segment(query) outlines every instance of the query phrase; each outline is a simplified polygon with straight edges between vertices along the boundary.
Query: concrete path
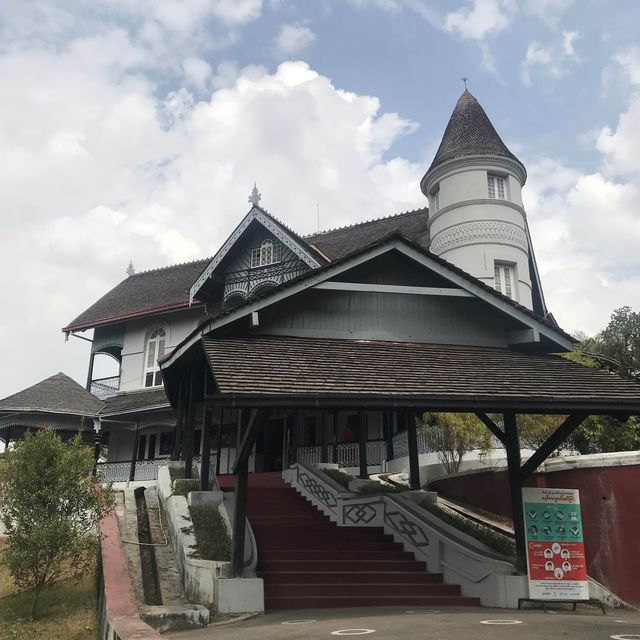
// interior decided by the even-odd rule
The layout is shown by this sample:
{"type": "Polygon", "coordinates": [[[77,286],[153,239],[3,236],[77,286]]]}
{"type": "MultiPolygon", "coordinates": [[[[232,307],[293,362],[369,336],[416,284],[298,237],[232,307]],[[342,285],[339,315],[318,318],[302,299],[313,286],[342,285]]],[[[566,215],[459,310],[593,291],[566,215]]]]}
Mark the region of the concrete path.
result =
{"type": "Polygon", "coordinates": [[[167,635],[175,640],[279,640],[329,640],[344,636],[365,636],[373,640],[514,640],[554,640],[558,639],[595,640],[640,640],[640,612],[612,610],[605,616],[595,608],[580,606],[576,612],[566,610],[546,613],[535,610],[520,611],[480,608],[427,608],[408,610],[401,608],[279,611],[232,624],[193,631],[174,633],[167,635]]]}

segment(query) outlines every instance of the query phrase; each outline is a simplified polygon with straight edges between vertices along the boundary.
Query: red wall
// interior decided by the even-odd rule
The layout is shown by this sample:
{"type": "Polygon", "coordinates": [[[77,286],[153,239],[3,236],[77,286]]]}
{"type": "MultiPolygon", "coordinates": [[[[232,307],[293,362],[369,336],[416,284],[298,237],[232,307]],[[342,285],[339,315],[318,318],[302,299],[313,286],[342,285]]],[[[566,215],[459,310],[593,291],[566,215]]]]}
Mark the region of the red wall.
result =
{"type": "MultiPolygon", "coordinates": [[[[631,604],[640,605],[640,465],[575,469],[550,473],[535,474],[526,482],[527,486],[579,489],[580,494],[587,564],[589,575],[631,604]]],[[[441,495],[499,514],[511,516],[507,471],[484,471],[438,481],[432,485],[441,495]]]]}

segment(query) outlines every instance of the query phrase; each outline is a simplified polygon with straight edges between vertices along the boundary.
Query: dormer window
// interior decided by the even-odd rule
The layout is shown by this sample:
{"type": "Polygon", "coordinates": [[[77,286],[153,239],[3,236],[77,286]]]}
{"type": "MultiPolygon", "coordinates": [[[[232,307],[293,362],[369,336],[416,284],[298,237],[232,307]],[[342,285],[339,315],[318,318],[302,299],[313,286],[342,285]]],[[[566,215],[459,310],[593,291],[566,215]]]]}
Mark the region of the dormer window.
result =
{"type": "Polygon", "coordinates": [[[280,262],[281,258],[281,246],[279,243],[275,243],[270,239],[265,239],[260,246],[251,250],[251,268],[269,265],[280,262]]]}
{"type": "Polygon", "coordinates": [[[145,352],[145,357],[144,386],[149,387],[158,386],[162,384],[162,378],[157,360],[164,355],[165,349],[165,341],[166,335],[164,329],[158,328],[149,334],[145,352]]]}
{"type": "Polygon", "coordinates": [[[488,187],[488,197],[492,199],[506,199],[506,190],[505,179],[504,177],[490,174],[487,175],[488,187]]]}

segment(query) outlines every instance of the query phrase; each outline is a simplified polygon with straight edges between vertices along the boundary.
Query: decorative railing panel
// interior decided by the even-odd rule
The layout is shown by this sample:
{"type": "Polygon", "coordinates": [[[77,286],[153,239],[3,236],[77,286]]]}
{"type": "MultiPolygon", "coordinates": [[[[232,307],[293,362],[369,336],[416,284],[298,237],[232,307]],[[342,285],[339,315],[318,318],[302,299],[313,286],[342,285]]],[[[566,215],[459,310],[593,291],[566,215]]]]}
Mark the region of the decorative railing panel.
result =
{"type": "Polygon", "coordinates": [[[224,298],[237,294],[241,294],[245,297],[250,296],[258,287],[268,284],[278,285],[288,281],[308,271],[309,267],[302,260],[296,259],[294,260],[285,260],[271,265],[259,267],[242,269],[225,274],[224,283],[224,298]]]}
{"type": "Polygon", "coordinates": [[[100,399],[105,399],[115,395],[119,389],[120,376],[116,376],[114,377],[110,377],[92,380],[90,386],[90,393],[91,393],[100,399]]]}
{"type": "MultiPolygon", "coordinates": [[[[334,445],[329,443],[327,453],[327,463],[336,463],[341,467],[354,467],[359,465],[359,443],[342,443],[335,446],[336,457],[334,461],[334,445]]],[[[301,446],[296,448],[295,453],[295,461],[302,463],[316,465],[321,463],[322,457],[322,451],[320,446],[301,446]]],[[[386,456],[386,446],[384,440],[367,441],[367,461],[368,465],[380,465],[386,456]]]]}

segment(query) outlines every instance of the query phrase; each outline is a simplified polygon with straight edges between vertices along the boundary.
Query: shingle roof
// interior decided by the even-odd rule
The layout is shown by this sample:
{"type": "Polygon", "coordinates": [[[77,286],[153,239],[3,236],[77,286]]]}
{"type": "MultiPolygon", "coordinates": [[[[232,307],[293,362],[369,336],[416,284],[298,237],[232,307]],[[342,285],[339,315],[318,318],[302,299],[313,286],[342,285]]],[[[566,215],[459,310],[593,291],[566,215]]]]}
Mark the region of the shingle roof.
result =
{"type": "Polygon", "coordinates": [[[504,156],[514,160],[521,164],[514,154],[506,146],[496,131],[477,99],[466,89],[459,99],[453,111],[436,154],[427,173],[439,165],[450,159],[479,155],[491,155],[504,156]]]}
{"type": "Polygon", "coordinates": [[[318,248],[324,254],[332,260],[336,260],[375,242],[388,235],[395,232],[405,236],[427,250],[429,243],[428,220],[428,209],[423,208],[416,210],[402,213],[341,228],[321,232],[305,237],[306,242],[318,248]]]}
{"type": "Polygon", "coordinates": [[[408,399],[433,407],[492,408],[496,410],[507,405],[526,411],[562,413],[581,409],[595,412],[614,407],[616,411],[640,412],[640,384],[608,373],[582,366],[556,355],[531,355],[507,349],[454,345],[335,339],[322,339],[259,336],[255,337],[219,339],[203,338],[202,343],[220,394],[237,398],[282,396],[329,400],[333,397],[378,398],[392,404],[408,399]]]}
{"type": "Polygon", "coordinates": [[[100,412],[100,416],[107,416],[125,413],[133,413],[146,410],[160,408],[169,407],[169,403],[164,388],[157,388],[128,392],[120,393],[105,400],[105,406],[100,412]]]}
{"type": "Polygon", "coordinates": [[[87,416],[95,416],[105,403],[88,392],[80,385],[64,373],[60,372],[26,389],[0,400],[0,411],[29,411],[87,416]]]}
{"type": "Polygon", "coordinates": [[[137,273],[126,278],[66,326],[63,331],[80,330],[134,317],[185,307],[189,304],[189,289],[210,259],[205,259],[188,263],[137,273]]]}

